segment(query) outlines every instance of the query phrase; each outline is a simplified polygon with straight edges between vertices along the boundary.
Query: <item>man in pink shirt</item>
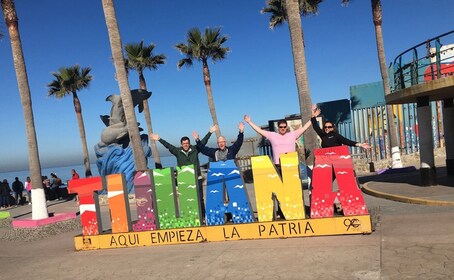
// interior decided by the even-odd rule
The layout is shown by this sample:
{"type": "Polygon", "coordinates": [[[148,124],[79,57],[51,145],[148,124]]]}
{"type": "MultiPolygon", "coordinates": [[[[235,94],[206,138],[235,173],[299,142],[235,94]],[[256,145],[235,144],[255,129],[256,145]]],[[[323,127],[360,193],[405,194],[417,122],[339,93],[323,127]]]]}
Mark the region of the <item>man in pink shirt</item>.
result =
{"type": "MultiPolygon", "coordinates": [[[[279,156],[286,153],[295,151],[296,140],[311,126],[311,120],[307,121],[303,126],[291,132],[288,128],[287,121],[284,119],[278,121],[278,132],[267,131],[262,129],[251,121],[251,119],[248,115],[244,115],[244,120],[258,133],[267,138],[270,142],[272,147],[273,155],[273,161],[279,168],[280,160],[279,156]]],[[[315,117],[321,112],[313,107],[313,111],[312,116],[315,117]]]]}

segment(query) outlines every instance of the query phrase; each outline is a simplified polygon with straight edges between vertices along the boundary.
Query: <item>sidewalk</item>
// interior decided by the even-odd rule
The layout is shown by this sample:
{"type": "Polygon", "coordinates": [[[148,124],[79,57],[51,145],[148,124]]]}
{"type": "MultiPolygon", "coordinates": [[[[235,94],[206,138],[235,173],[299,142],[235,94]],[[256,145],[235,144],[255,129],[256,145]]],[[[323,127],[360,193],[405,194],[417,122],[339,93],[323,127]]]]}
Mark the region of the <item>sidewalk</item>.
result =
{"type": "Polygon", "coordinates": [[[371,175],[358,177],[358,180],[362,187],[363,192],[376,197],[388,199],[401,202],[417,204],[440,206],[454,206],[454,177],[447,176],[445,166],[436,167],[437,177],[437,185],[424,187],[420,185],[420,171],[416,169],[393,173],[386,173],[382,174],[374,173],[371,175]]]}
{"type": "MultiPolygon", "coordinates": [[[[0,240],[0,258],[2,262],[2,272],[0,279],[9,279],[25,277],[29,279],[75,279],[96,280],[110,277],[128,279],[141,277],[148,279],[292,279],[398,280],[405,279],[453,279],[452,262],[454,258],[454,213],[453,208],[400,203],[365,195],[367,205],[372,209],[376,224],[374,233],[362,235],[344,235],[281,239],[210,242],[195,244],[141,247],[77,252],[74,249],[74,236],[82,234],[80,228],[31,242],[0,240]],[[26,264],[18,270],[17,263],[26,264]]],[[[416,183],[419,177],[418,171],[401,174],[364,175],[357,177],[364,188],[383,192],[389,195],[405,197],[409,199],[419,199],[454,202],[454,189],[451,178],[443,177],[443,170],[437,169],[439,186],[421,187],[416,183]]],[[[78,212],[79,208],[76,201],[50,201],[47,209],[51,213],[78,212]]],[[[31,204],[7,210],[14,219],[31,216],[31,204]]],[[[108,206],[102,206],[103,214],[108,216],[108,206]]],[[[0,235],[7,229],[0,227],[0,235]]]]}

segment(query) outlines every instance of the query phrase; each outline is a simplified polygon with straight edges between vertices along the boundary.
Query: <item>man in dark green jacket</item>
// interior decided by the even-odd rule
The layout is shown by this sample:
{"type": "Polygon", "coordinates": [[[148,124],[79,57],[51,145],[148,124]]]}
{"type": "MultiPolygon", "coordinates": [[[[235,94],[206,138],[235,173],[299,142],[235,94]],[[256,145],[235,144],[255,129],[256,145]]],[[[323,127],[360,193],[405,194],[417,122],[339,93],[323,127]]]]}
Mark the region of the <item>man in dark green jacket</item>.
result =
{"type": "MultiPolygon", "coordinates": [[[[177,147],[169,143],[163,139],[157,134],[151,134],[150,137],[152,140],[159,141],[164,147],[168,149],[170,153],[176,157],[178,166],[184,166],[193,164],[196,171],[198,180],[199,200],[201,204],[201,211],[202,217],[205,217],[205,208],[203,196],[203,189],[199,158],[198,157],[199,151],[196,145],[191,145],[189,137],[185,136],[181,138],[180,142],[181,146],[177,147]]],[[[211,126],[209,131],[201,141],[202,143],[206,144],[210,138],[211,134],[217,130],[217,126],[211,126]]]]}

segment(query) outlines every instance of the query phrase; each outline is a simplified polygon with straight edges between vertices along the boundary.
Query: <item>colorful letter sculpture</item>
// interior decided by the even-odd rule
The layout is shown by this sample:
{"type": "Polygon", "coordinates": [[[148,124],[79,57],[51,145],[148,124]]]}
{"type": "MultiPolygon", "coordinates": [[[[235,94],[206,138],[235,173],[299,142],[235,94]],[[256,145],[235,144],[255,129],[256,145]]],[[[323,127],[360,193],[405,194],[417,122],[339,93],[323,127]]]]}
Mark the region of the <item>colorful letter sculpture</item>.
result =
{"type": "Polygon", "coordinates": [[[257,210],[258,220],[262,222],[265,221],[273,221],[274,212],[274,208],[273,194],[275,195],[280,204],[281,209],[284,215],[287,220],[304,219],[305,214],[301,181],[299,175],[299,165],[297,152],[280,155],[280,159],[282,172],[282,181],[275,167],[268,156],[259,156],[251,158],[254,179],[257,210]]]}
{"type": "Polygon", "coordinates": [[[225,213],[231,213],[233,223],[249,223],[254,222],[253,214],[252,213],[248,196],[238,169],[233,160],[226,160],[228,161],[211,162],[207,175],[207,190],[206,188],[207,206],[206,221],[207,225],[221,225],[225,224],[225,213]],[[228,201],[224,201],[224,195],[226,191],[228,196],[228,201]]]}
{"type": "Polygon", "coordinates": [[[125,175],[119,174],[69,181],[68,188],[69,193],[79,193],[79,200],[83,235],[75,237],[75,250],[90,250],[102,248],[114,248],[197,243],[211,241],[281,238],[347,234],[362,234],[372,232],[370,218],[353,172],[353,166],[347,147],[315,150],[316,164],[313,170],[312,186],[311,216],[324,219],[306,219],[297,152],[280,155],[282,178],[268,156],[260,156],[251,158],[257,209],[258,223],[254,218],[246,187],[233,160],[210,163],[207,175],[206,198],[206,226],[201,226],[200,206],[196,176],[193,165],[173,168],[151,170],[135,173],[134,184],[136,199],[137,221],[132,225],[125,175]],[[100,190],[107,190],[108,204],[112,228],[111,232],[102,232],[100,209],[97,194],[100,190]],[[286,220],[273,221],[275,206],[275,198],[279,203],[286,220]],[[337,197],[341,203],[345,216],[333,216],[334,202],[337,197]],[[334,169],[339,187],[339,192],[332,192],[332,173],[334,169]],[[231,214],[232,222],[226,221],[226,214],[231,214]]]}
{"type": "Polygon", "coordinates": [[[131,226],[130,212],[128,194],[126,187],[126,183],[123,174],[114,174],[106,176],[107,186],[107,190],[108,202],[110,213],[111,219],[112,233],[122,233],[131,231],[132,227],[131,226]]]}
{"type": "Polygon", "coordinates": [[[138,221],[133,224],[133,231],[148,231],[156,229],[156,220],[153,206],[157,203],[154,200],[155,195],[152,195],[152,184],[149,170],[144,172],[138,171],[135,175],[134,179],[135,195],[137,211],[138,221]]]}
{"type": "Polygon", "coordinates": [[[157,199],[157,212],[159,219],[160,229],[167,229],[200,226],[200,209],[198,197],[197,179],[195,173],[193,164],[188,166],[177,167],[178,179],[178,187],[176,187],[175,182],[174,172],[173,168],[169,168],[153,170],[155,191],[157,199]]]}
{"type": "Polygon", "coordinates": [[[100,216],[100,211],[99,202],[97,198],[97,191],[103,190],[102,178],[98,176],[98,177],[87,178],[74,180],[70,180],[68,183],[68,193],[77,193],[79,197],[79,204],[82,227],[82,233],[84,236],[91,235],[99,235],[102,231],[102,224],[100,216]]]}
{"type": "Polygon", "coordinates": [[[337,197],[342,207],[344,216],[363,215],[369,214],[361,192],[358,187],[354,171],[353,163],[347,146],[334,147],[318,149],[314,150],[315,160],[312,176],[311,218],[333,217],[335,199],[337,197]],[[333,167],[339,190],[338,192],[332,192],[333,171],[333,167]]]}

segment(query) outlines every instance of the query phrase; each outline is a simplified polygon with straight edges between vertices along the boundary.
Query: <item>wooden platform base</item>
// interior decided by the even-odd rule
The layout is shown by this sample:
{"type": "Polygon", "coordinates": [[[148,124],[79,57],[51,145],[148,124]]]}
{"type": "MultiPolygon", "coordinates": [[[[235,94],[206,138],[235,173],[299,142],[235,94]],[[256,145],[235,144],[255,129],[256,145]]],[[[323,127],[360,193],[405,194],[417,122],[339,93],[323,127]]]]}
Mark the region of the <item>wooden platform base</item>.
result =
{"type": "Polygon", "coordinates": [[[205,226],[189,228],[122,233],[116,234],[104,234],[92,236],[75,236],[75,250],[86,250],[148,246],[179,244],[220,241],[260,239],[290,238],[299,237],[356,234],[367,234],[372,232],[371,220],[369,215],[356,216],[297,220],[287,221],[261,222],[245,224],[231,224],[219,226],[205,226]]]}

